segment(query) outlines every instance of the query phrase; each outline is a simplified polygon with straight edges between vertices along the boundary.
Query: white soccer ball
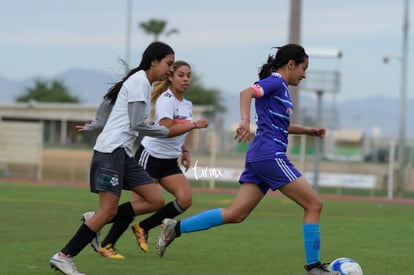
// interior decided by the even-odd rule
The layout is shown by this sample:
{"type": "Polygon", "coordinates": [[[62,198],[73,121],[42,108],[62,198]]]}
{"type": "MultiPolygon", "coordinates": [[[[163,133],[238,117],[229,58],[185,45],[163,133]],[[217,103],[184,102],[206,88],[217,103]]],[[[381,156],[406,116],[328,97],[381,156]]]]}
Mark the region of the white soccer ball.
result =
{"type": "Polygon", "coordinates": [[[342,275],[363,275],[363,272],[361,266],[354,259],[345,257],[341,257],[332,261],[329,265],[328,269],[331,271],[336,271],[341,272],[342,275]]]}

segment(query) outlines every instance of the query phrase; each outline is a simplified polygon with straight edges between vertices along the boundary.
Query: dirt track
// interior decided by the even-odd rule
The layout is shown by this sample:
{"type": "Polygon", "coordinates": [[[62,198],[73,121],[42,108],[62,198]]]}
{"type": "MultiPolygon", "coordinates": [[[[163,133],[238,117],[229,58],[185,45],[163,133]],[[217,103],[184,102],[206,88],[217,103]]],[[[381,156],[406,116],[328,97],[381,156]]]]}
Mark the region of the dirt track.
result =
{"type": "MultiPolygon", "coordinates": [[[[71,181],[79,182],[88,181],[89,168],[92,155],[92,150],[79,150],[57,149],[44,149],[42,160],[42,179],[48,180],[71,181]]],[[[383,189],[386,185],[386,180],[388,169],[387,164],[356,162],[346,162],[322,161],[320,167],[320,171],[325,172],[347,174],[366,174],[375,175],[377,179],[377,184],[376,189],[383,189]]],[[[244,155],[234,156],[218,156],[214,161],[208,155],[196,155],[192,154],[191,157],[193,165],[197,161],[199,166],[218,167],[241,168],[244,166],[244,155]]],[[[302,171],[313,171],[314,165],[312,159],[307,159],[303,167],[299,167],[299,160],[293,158],[292,161],[302,171]]],[[[414,181],[408,184],[407,191],[414,191],[414,181]]],[[[414,170],[407,176],[409,180],[414,178],[414,170]]]]}
{"type": "MultiPolygon", "coordinates": [[[[92,150],[75,150],[53,149],[45,149],[43,155],[43,168],[42,170],[43,178],[40,182],[29,178],[3,178],[2,182],[12,182],[33,183],[69,185],[88,186],[88,176],[90,163],[92,155],[92,150]]],[[[356,163],[357,164],[347,163],[348,164],[327,162],[321,165],[321,169],[343,173],[358,173],[359,170],[365,173],[377,173],[387,171],[382,167],[377,165],[356,163]]],[[[201,166],[232,167],[239,168],[244,166],[244,157],[220,157],[213,161],[209,156],[196,155],[191,158],[193,163],[197,160],[201,166]]],[[[392,202],[393,203],[399,203],[414,204],[414,199],[396,199],[390,200],[386,198],[367,197],[357,196],[346,196],[322,194],[322,198],[327,199],[356,200],[370,201],[384,203],[392,202]]],[[[225,193],[234,194],[237,190],[224,188],[226,189],[193,188],[193,192],[225,193]]],[[[268,196],[283,196],[278,192],[269,192],[268,196]]]]}

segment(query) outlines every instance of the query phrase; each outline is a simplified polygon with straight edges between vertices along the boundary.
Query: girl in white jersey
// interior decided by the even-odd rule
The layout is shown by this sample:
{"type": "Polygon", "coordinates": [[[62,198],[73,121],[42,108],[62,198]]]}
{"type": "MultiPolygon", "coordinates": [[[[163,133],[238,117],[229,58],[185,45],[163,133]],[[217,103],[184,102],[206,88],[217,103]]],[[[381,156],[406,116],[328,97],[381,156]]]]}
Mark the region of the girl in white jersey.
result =
{"type": "MultiPolygon", "coordinates": [[[[51,258],[49,262],[52,268],[69,275],[82,275],[83,273],[78,272],[73,262],[72,257],[76,256],[96,235],[105,224],[132,217],[138,214],[143,214],[156,211],[165,205],[161,192],[153,180],[148,174],[137,162],[132,154],[132,148],[138,134],[162,137],[169,137],[184,133],[182,129],[148,125],[147,120],[150,108],[150,96],[153,82],[165,80],[171,72],[174,61],[174,50],[168,45],[161,42],[153,42],[145,49],[139,66],[133,69],[120,81],[110,88],[104,98],[113,104],[112,110],[102,131],[96,141],[90,172],[90,190],[99,194],[99,208],[96,214],[82,224],[78,230],[65,246],[51,258]],[[130,190],[140,195],[143,199],[133,204],[128,202],[118,206],[122,188],[130,190]]],[[[104,252],[117,254],[112,247],[106,247],[104,252]]],[[[187,131],[189,127],[182,127],[187,131]]]]}
{"type": "MultiPolygon", "coordinates": [[[[176,199],[168,203],[160,210],[144,220],[131,226],[135,235],[139,246],[144,252],[148,251],[147,239],[149,230],[159,225],[164,218],[173,218],[182,213],[192,205],[192,198],[191,189],[188,181],[182,172],[178,164],[178,158],[181,157],[181,162],[187,171],[190,166],[190,158],[189,151],[185,143],[188,133],[192,129],[208,127],[208,120],[203,118],[193,122],[192,111],[192,102],[184,98],[185,93],[189,87],[191,80],[191,67],[186,61],[175,61],[173,68],[173,73],[167,79],[156,86],[152,94],[152,102],[156,101],[155,108],[154,123],[158,126],[164,126],[168,128],[181,125],[186,125],[190,126],[189,130],[182,134],[171,138],[161,138],[146,136],[142,140],[141,145],[136,152],[135,156],[139,163],[150,175],[155,181],[160,183],[166,190],[174,195],[176,199]]],[[[133,219],[116,220],[101,245],[103,247],[110,245],[113,247],[117,241],[129,226],[133,219]]],[[[131,200],[135,203],[143,199],[133,193],[131,200]]],[[[107,255],[100,253],[104,256],[114,258],[112,255],[107,255]]]]}
{"type": "MultiPolygon", "coordinates": [[[[319,224],[322,207],[322,201],[313,188],[289,160],[286,154],[288,134],[303,134],[323,138],[326,132],[325,128],[307,128],[297,125],[290,125],[290,118],[293,113],[293,107],[288,89],[288,85],[296,86],[306,77],[305,72],[308,66],[308,56],[301,45],[288,44],[279,48],[275,57],[269,56],[267,63],[263,65],[259,73],[259,80],[240,93],[240,103],[241,121],[237,129],[236,138],[239,142],[247,141],[250,137],[250,107],[252,99],[255,99],[257,132],[246,154],[245,168],[239,179],[241,186],[232,204],[226,208],[217,208],[205,211],[179,221],[168,219],[163,220],[162,227],[157,243],[157,251],[159,256],[163,256],[168,245],[181,234],[199,231],[226,224],[243,222],[265,195],[269,189],[273,191],[278,190],[303,208],[304,214],[302,227],[306,259],[305,263],[305,274],[312,275],[341,275],[336,272],[328,271],[320,261],[320,235],[319,224]]],[[[280,272],[284,274],[292,272],[280,272]]]]}

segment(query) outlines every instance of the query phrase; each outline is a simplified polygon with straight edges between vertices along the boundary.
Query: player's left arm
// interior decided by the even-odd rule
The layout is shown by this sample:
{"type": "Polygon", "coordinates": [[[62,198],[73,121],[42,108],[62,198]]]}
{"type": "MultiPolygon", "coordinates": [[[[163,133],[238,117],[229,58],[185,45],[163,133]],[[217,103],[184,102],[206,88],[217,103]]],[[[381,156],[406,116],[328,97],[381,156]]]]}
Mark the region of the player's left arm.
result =
{"type": "Polygon", "coordinates": [[[298,125],[290,125],[288,129],[289,134],[307,135],[310,136],[316,136],[321,138],[325,137],[326,133],[327,132],[325,128],[313,127],[306,127],[298,125]]]}
{"type": "Polygon", "coordinates": [[[145,102],[141,101],[137,101],[133,102],[128,102],[128,112],[131,125],[131,128],[136,131],[141,135],[149,136],[154,137],[168,137],[169,131],[165,126],[150,125],[146,120],[146,116],[145,109],[146,111],[146,106],[145,102]]]}
{"type": "Polygon", "coordinates": [[[185,168],[185,172],[187,172],[190,167],[191,162],[190,158],[190,154],[189,150],[185,144],[182,146],[182,150],[181,163],[185,168]]]}
{"type": "Polygon", "coordinates": [[[113,105],[111,101],[106,99],[101,102],[101,103],[98,107],[95,120],[91,121],[87,121],[84,125],[78,125],[74,127],[80,132],[85,131],[91,131],[99,129],[103,129],[107,121],[112,110],[113,105]]]}

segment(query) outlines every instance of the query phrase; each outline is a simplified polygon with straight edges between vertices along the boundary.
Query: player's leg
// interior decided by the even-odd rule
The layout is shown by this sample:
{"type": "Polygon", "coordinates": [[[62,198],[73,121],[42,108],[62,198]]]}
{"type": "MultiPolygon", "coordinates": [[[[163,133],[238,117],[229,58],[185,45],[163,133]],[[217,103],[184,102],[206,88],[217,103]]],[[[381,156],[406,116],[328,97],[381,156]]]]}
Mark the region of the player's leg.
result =
{"type": "Polygon", "coordinates": [[[208,229],[212,227],[230,223],[240,223],[245,219],[262,199],[264,195],[260,189],[258,188],[256,184],[248,183],[242,184],[230,206],[226,208],[218,209],[218,208],[205,211],[180,221],[180,230],[177,234],[199,231],[208,229]]]}
{"type": "Polygon", "coordinates": [[[110,192],[99,192],[100,201],[99,208],[96,214],[89,219],[84,223],[82,223],[78,230],[61,251],[55,254],[49,261],[51,267],[64,273],[65,274],[70,274],[83,275],[77,271],[72,259],[76,255],[95,237],[97,232],[109,221],[116,215],[117,207],[119,200],[119,196],[110,192]]]}
{"type": "Polygon", "coordinates": [[[165,204],[164,207],[152,215],[143,220],[138,223],[135,223],[132,227],[133,232],[137,239],[137,242],[142,251],[147,252],[148,248],[147,242],[149,230],[161,224],[162,220],[166,218],[173,218],[181,214],[192,205],[192,195],[189,183],[180,170],[178,173],[161,178],[159,181],[165,190],[174,195],[176,199],[165,204]]]}
{"type": "Polygon", "coordinates": [[[335,274],[328,271],[320,262],[320,223],[319,225],[321,211],[323,206],[322,202],[319,196],[316,192],[303,176],[279,189],[281,192],[301,206],[304,210],[304,214],[302,230],[303,234],[306,262],[305,268],[309,274],[315,274],[311,272],[320,272],[317,274],[335,274]]]}
{"type": "Polygon", "coordinates": [[[123,182],[123,166],[122,155],[126,153],[122,149],[114,151],[112,154],[105,154],[95,151],[92,160],[90,175],[90,188],[92,192],[99,193],[99,209],[97,213],[80,226],[78,230],[69,241],[62,250],[55,254],[49,261],[51,267],[61,271],[66,274],[82,274],[77,271],[72,259],[75,256],[90,242],[104,225],[114,218],[117,213],[117,208],[123,182]],[[112,182],[116,182],[119,184],[113,185],[112,182]],[[119,157],[119,162],[117,157],[119,157]],[[100,168],[105,167],[105,169],[100,168]]]}
{"type": "MultiPolygon", "coordinates": [[[[100,231],[98,231],[95,236],[90,242],[91,246],[95,252],[99,253],[100,244],[99,237],[100,235],[100,231]]],[[[85,212],[82,214],[81,221],[84,223],[95,215],[96,212],[92,211],[87,211],[89,212],[85,212]]]]}
{"type": "MultiPolygon", "coordinates": [[[[149,235],[148,237],[148,232],[141,227],[140,227],[139,223],[134,223],[131,227],[133,233],[136,238],[137,242],[138,245],[143,252],[148,252],[148,246],[147,242],[149,235]]],[[[135,201],[144,200],[142,197],[135,193],[133,193],[132,192],[131,201],[135,201]]]]}
{"type": "Polygon", "coordinates": [[[256,184],[248,183],[242,184],[235,197],[232,203],[228,208],[222,209],[217,208],[204,211],[192,216],[177,222],[171,219],[164,219],[162,226],[163,228],[157,242],[157,251],[159,256],[163,256],[166,248],[175,238],[180,236],[183,233],[187,233],[210,229],[213,227],[229,223],[238,223],[243,221],[251,212],[261,200],[264,196],[264,194],[256,184]]]}
{"type": "Polygon", "coordinates": [[[303,224],[318,224],[320,220],[320,216],[323,206],[322,201],[319,196],[313,188],[303,176],[302,176],[294,181],[278,189],[285,195],[301,206],[304,210],[303,224]]]}
{"type": "Polygon", "coordinates": [[[141,227],[148,231],[153,228],[161,224],[161,221],[165,218],[173,218],[183,213],[187,209],[191,206],[192,202],[192,196],[191,189],[189,183],[183,174],[178,174],[172,175],[162,178],[159,183],[164,187],[165,190],[174,195],[175,198],[176,199],[166,204],[162,209],[155,213],[151,216],[140,222],[141,227]]]}
{"type": "MultiPolygon", "coordinates": [[[[125,203],[119,206],[119,215],[117,219],[115,219],[108,233],[104,239],[101,244],[101,248],[109,247],[110,249],[109,253],[105,253],[104,257],[105,256],[110,258],[119,259],[124,257],[118,257],[119,253],[113,254],[112,253],[114,250],[116,252],[114,248],[116,243],[122,235],[128,228],[130,224],[133,220],[135,216],[142,214],[146,214],[158,210],[163,204],[163,199],[161,195],[160,191],[158,187],[155,183],[150,183],[148,184],[140,185],[135,188],[131,191],[139,193],[141,199],[136,200],[125,203]]],[[[101,253],[103,255],[102,250],[101,253]]]]}
{"type": "Polygon", "coordinates": [[[133,159],[128,159],[125,174],[125,182],[124,187],[132,191],[139,196],[139,199],[127,202],[119,206],[117,217],[112,221],[113,225],[105,238],[102,242],[102,247],[109,245],[113,247],[121,236],[127,229],[136,215],[145,214],[158,210],[163,206],[164,202],[161,192],[158,186],[143,168],[133,159]]]}

